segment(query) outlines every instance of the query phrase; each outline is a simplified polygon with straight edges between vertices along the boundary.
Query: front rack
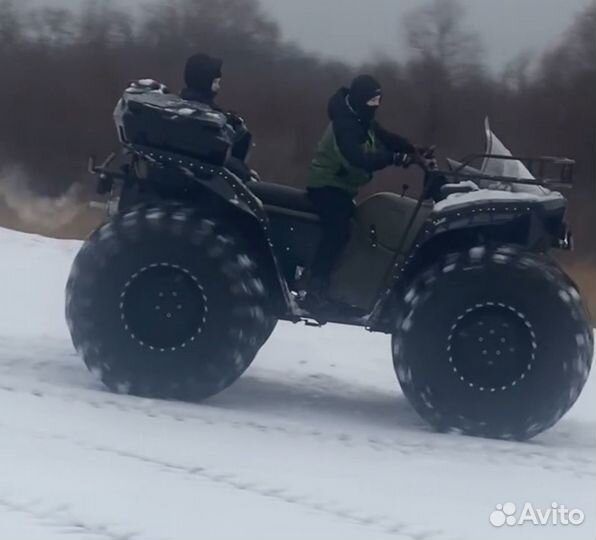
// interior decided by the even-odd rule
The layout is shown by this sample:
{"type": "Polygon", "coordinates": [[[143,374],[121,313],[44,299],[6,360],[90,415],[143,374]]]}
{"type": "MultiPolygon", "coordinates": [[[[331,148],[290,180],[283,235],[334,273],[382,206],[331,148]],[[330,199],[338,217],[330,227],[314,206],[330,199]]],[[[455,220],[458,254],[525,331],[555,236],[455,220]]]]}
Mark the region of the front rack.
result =
{"type": "Polygon", "coordinates": [[[560,188],[572,188],[576,161],[567,158],[547,157],[529,158],[525,157],[488,154],[472,154],[463,159],[456,167],[446,171],[433,171],[436,175],[441,174],[447,179],[456,183],[467,180],[485,180],[500,183],[518,184],[560,188]],[[535,178],[533,179],[485,174],[473,166],[476,162],[488,159],[503,161],[521,162],[535,178]]]}

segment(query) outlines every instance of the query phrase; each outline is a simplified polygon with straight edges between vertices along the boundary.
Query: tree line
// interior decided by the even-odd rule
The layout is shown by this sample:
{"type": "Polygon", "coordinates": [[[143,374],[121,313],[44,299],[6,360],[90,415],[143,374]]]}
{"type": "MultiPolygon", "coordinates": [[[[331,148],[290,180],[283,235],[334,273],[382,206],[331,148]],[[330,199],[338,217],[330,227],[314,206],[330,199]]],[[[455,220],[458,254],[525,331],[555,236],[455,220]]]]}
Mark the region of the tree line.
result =
{"type": "MultiPolygon", "coordinates": [[[[411,12],[397,30],[407,46],[408,58],[401,61],[385,56],[360,66],[323,59],[287,42],[276,24],[266,15],[257,0],[163,0],[131,12],[117,8],[108,0],[87,0],[76,10],[46,6],[27,9],[17,0],[0,0],[0,164],[22,167],[38,192],[56,196],[85,179],[86,160],[90,154],[105,155],[117,147],[111,113],[126,84],[134,78],[149,77],[161,80],[174,90],[179,90],[185,57],[200,50],[226,59],[221,104],[244,115],[258,142],[251,163],[265,179],[298,186],[304,185],[312,152],[327,122],[326,105],[331,94],[362,70],[376,75],[384,85],[383,123],[420,144],[438,144],[442,156],[458,157],[483,149],[483,120],[488,114],[497,133],[516,153],[527,155],[563,155],[577,160],[576,185],[571,195],[571,219],[575,228],[582,258],[596,258],[596,243],[592,237],[596,228],[596,1],[577,17],[559,42],[539,58],[522,54],[499,73],[487,69],[481,36],[465,26],[465,9],[455,0],[432,0],[411,12]]],[[[371,189],[402,189],[395,172],[384,175],[371,189]]]]}

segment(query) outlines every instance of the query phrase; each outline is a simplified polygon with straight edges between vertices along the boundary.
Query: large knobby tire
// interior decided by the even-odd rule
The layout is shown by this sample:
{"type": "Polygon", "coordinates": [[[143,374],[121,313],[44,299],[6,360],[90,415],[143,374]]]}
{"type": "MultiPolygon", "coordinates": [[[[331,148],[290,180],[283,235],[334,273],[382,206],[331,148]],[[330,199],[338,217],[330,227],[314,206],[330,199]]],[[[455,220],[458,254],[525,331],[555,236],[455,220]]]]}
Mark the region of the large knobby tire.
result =
{"type": "Polygon", "coordinates": [[[275,331],[279,322],[277,318],[268,315],[263,331],[259,340],[259,349],[265,345],[269,340],[275,331]]]}
{"type": "Polygon", "coordinates": [[[395,368],[404,393],[418,413],[436,429],[490,438],[524,440],[535,436],[556,424],[577,400],[588,378],[593,355],[594,336],[577,288],[563,272],[545,256],[522,252],[510,246],[496,249],[475,248],[470,251],[446,256],[419,276],[408,289],[393,338],[393,352],[395,368]]]}
{"type": "Polygon", "coordinates": [[[258,264],[229,230],[215,219],[204,219],[196,210],[180,207],[143,207],[116,217],[93,234],[76,257],[67,287],[66,314],[74,345],[90,370],[98,374],[109,389],[122,393],[161,398],[204,399],[219,393],[237,380],[250,365],[269,330],[270,318],[267,314],[268,298],[259,270],[258,264]]]}

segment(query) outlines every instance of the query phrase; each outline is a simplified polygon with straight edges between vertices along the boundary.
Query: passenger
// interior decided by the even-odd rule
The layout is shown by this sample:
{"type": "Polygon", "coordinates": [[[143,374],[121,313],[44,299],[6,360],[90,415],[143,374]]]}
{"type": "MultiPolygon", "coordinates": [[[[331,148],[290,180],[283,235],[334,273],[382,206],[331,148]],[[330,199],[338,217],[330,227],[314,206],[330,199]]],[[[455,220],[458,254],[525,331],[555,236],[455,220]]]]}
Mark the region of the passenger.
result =
{"type": "Polygon", "coordinates": [[[245,163],[252,145],[252,135],[248,130],[243,119],[235,113],[221,109],[215,101],[222,85],[222,76],[223,60],[200,53],[192,56],[187,60],[184,73],[184,78],[186,86],[181,92],[180,97],[186,100],[202,104],[226,115],[228,124],[234,133],[234,142],[229,160],[226,164],[227,168],[242,180],[247,181],[256,175],[245,163]]]}

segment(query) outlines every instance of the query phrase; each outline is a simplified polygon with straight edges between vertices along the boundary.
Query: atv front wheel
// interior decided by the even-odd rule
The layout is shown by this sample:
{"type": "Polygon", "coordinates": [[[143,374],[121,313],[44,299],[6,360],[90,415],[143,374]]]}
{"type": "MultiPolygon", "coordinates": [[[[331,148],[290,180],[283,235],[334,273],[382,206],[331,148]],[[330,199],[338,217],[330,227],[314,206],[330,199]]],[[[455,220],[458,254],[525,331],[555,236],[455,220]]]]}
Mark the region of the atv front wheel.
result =
{"type": "Polygon", "coordinates": [[[258,264],[234,239],[234,235],[214,219],[206,220],[194,210],[181,207],[145,207],[116,217],[97,231],[85,244],[75,260],[67,287],[66,313],[74,345],[90,370],[97,373],[109,389],[116,391],[151,397],[191,399],[205,399],[223,390],[237,380],[250,365],[270,328],[266,310],[268,305],[266,291],[259,274],[258,264]]]}
{"type": "Polygon", "coordinates": [[[525,440],[535,436],[556,424],[577,400],[587,380],[593,356],[593,333],[576,287],[553,262],[541,255],[520,252],[514,248],[504,247],[494,250],[480,248],[447,256],[421,274],[407,291],[393,339],[394,365],[404,393],[418,413],[438,430],[491,438],[525,440]]]}

